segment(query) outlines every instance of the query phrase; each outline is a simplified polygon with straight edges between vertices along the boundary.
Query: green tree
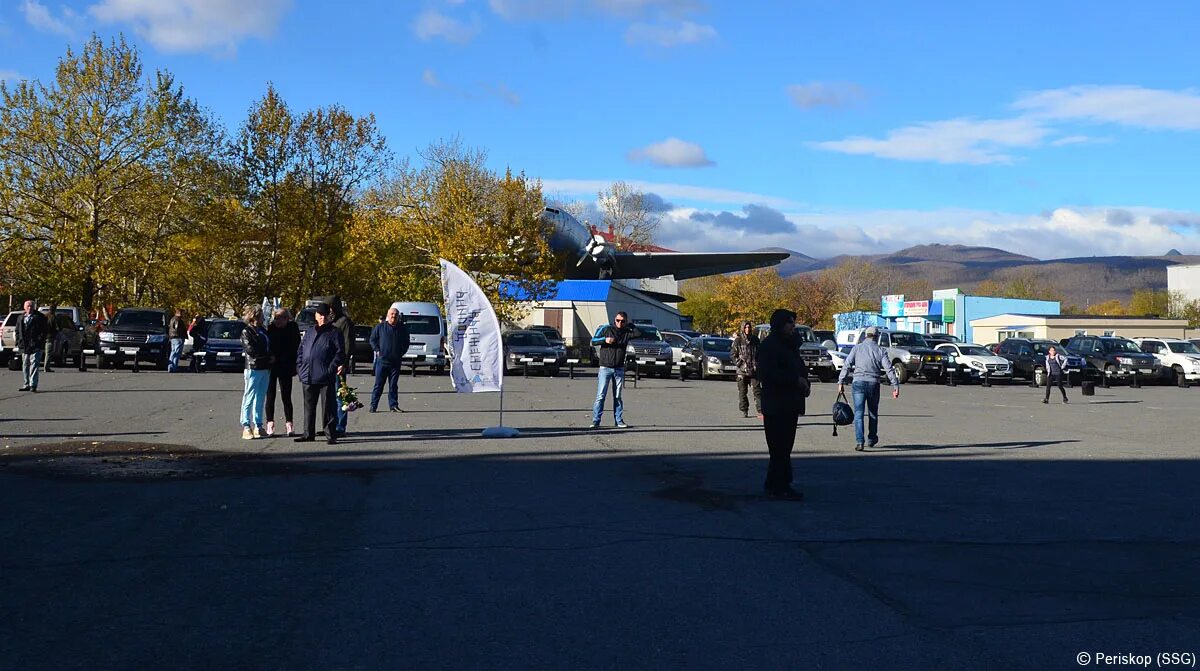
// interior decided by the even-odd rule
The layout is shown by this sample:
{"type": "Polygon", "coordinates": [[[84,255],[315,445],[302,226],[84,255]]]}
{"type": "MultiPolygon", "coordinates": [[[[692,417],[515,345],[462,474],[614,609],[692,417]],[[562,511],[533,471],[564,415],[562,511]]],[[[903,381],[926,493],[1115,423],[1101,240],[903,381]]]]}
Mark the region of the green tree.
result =
{"type": "Polygon", "coordinates": [[[1139,289],[1134,291],[1129,303],[1128,314],[1135,316],[1147,316],[1168,317],[1171,312],[1170,297],[1167,291],[1157,291],[1149,289],[1139,289]]]}

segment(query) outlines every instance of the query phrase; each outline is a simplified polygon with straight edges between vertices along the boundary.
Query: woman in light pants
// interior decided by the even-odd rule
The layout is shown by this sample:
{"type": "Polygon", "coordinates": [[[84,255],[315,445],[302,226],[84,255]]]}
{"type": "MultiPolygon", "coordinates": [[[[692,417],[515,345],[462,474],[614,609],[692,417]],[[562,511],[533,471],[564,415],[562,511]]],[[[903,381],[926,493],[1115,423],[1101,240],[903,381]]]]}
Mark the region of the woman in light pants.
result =
{"type": "Polygon", "coordinates": [[[245,326],[241,338],[245,363],[244,377],[245,383],[241,411],[242,439],[260,438],[266,436],[263,427],[267,387],[270,379],[271,357],[267,332],[263,327],[264,317],[260,306],[250,306],[244,313],[245,326]]]}

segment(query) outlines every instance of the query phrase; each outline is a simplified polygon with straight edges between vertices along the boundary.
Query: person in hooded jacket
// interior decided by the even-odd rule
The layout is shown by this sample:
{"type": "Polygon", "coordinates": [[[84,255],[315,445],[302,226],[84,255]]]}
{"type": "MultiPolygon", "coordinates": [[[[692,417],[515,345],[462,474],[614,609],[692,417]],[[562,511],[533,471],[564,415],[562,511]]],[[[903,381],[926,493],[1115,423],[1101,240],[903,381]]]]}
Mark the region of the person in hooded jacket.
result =
{"type": "Polygon", "coordinates": [[[275,431],[275,398],[277,388],[283,406],[286,434],[290,437],[294,434],[292,392],[292,384],[296,371],[296,362],[301,340],[301,335],[297,324],[292,320],[290,311],[284,307],[274,310],[272,322],[267,328],[273,360],[267,391],[266,410],[266,434],[271,437],[275,431]]]}
{"type": "Polygon", "coordinates": [[[398,380],[403,361],[403,357],[410,345],[410,337],[406,326],[397,309],[393,307],[388,310],[385,321],[375,326],[370,334],[370,344],[375,356],[374,368],[375,380],[369,408],[369,412],[376,412],[385,381],[388,385],[388,404],[391,412],[401,412],[398,403],[398,380]]]}
{"type": "Polygon", "coordinates": [[[263,312],[261,306],[251,306],[245,310],[244,317],[245,326],[241,335],[241,341],[245,363],[244,376],[245,384],[241,412],[241,421],[243,428],[242,439],[265,438],[263,426],[266,392],[268,385],[272,360],[268,336],[264,326],[263,312]]]}
{"type": "Polygon", "coordinates": [[[743,322],[740,330],[734,339],[731,348],[731,358],[737,367],[737,386],[739,410],[743,413],[743,417],[748,417],[749,403],[748,392],[753,392],[756,413],[759,420],[763,419],[761,396],[761,385],[757,377],[756,364],[756,355],[760,343],[757,336],[753,331],[753,324],[748,320],[743,322]]]}
{"type": "Polygon", "coordinates": [[[768,497],[789,500],[802,500],[804,494],[792,488],[793,476],[791,458],[799,416],[805,412],[805,399],[809,392],[808,372],[799,350],[799,343],[794,333],[796,313],[785,309],[776,309],[770,317],[770,333],[759,345],[756,356],[756,369],[762,388],[762,403],[764,431],[770,457],[764,490],[768,497]]]}
{"type": "Polygon", "coordinates": [[[322,304],[316,308],[314,316],[316,324],[305,332],[297,357],[297,373],[302,386],[304,405],[304,433],[295,439],[296,443],[315,441],[318,400],[322,403],[321,424],[329,444],[336,444],[336,420],[333,407],[339,405],[336,395],[336,386],[339,376],[343,373],[345,357],[342,338],[332,323],[332,311],[328,305],[322,304]]]}
{"type": "MultiPolygon", "coordinates": [[[[334,326],[341,336],[344,356],[348,360],[352,352],[354,323],[346,312],[340,297],[335,295],[332,299],[331,307],[334,326]]],[[[340,435],[345,434],[349,412],[342,409],[341,403],[335,403],[334,407],[336,423],[335,430],[340,435]]]]}

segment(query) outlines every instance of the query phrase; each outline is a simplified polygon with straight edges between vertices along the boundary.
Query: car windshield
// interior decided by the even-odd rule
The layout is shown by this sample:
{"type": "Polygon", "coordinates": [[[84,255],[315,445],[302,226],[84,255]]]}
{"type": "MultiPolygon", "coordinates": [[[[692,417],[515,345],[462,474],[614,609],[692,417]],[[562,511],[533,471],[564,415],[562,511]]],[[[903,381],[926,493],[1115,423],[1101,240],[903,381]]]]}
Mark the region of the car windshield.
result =
{"type": "Polygon", "coordinates": [[[440,333],[440,316],[430,315],[403,315],[403,320],[410,335],[436,335],[440,333]]]}
{"type": "Polygon", "coordinates": [[[799,342],[819,342],[819,341],[813,330],[807,326],[797,326],[794,331],[795,335],[799,342]]]}
{"type": "Polygon", "coordinates": [[[4,323],[6,327],[15,325],[20,318],[23,313],[21,312],[11,312],[7,317],[4,323]]]}
{"type": "Polygon", "coordinates": [[[1140,348],[1132,341],[1124,339],[1112,339],[1102,341],[1106,352],[1135,353],[1142,353],[1140,348]]]}
{"type": "Polygon", "coordinates": [[[928,347],[927,342],[922,335],[916,333],[894,332],[891,335],[891,342],[893,347],[898,347],[902,348],[909,347],[928,347]]]}
{"type": "Polygon", "coordinates": [[[152,327],[162,327],[166,325],[164,313],[148,311],[123,311],[118,312],[112,321],[111,327],[139,327],[143,328],[152,327]]]}
{"type": "Polygon", "coordinates": [[[962,355],[973,356],[992,356],[991,352],[984,348],[979,346],[971,346],[966,345],[958,347],[962,355]]]}
{"type": "Polygon", "coordinates": [[[543,334],[548,340],[551,339],[561,340],[562,338],[560,334],[557,330],[552,327],[542,327],[544,328],[539,328],[531,329],[543,334]]]}
{"type": "Polygon", "coordinates": [[[731,350],[732,340],[722,338],[702,339],[702,347],[707,352],[728,352],[731,350]]]}
{"type": "Polygon", "coordinates": [[[1174,353],[1200,354],[1200,348],[1197,348],[1196,345],[1190,342],[1168,342],[1169,349],[1174,353]]]}
{"type": "Polygon", "coordinates": [[[646,340],[662,342],[664,340],[660,332],[656,327],[648,325],[634,325],[642,334],[636,339],[641,340],[646,340]]]}
{"type": "Polygon", "coordinates": [[[549,343],[545,336],[540,333],[532,332],[517,332],[509,335],[508,342],[509,346],[535,346],[548,347],[549,343]]]}
{"type": "Polygon", "coordinates": [[[240,339],[242,333],[245,327],[245,323],[238,321],[221,321],[210,324],[207,337],[210,339],[240,339]]]}
{"type": "Polygon", "coordinates": [[[315,325],[315,309],[311,308],[305,308],[299,312],[296,318],[296,323],[304,325],[315,325]]]}
{"type": "Polygon", "coordinates": [[[1066,355],[1067,353],[1064,347],[1058,344],[1050,342],[1035,342],[1031,344],[1036,354],[1044,355],[1048,354],[1049,348],[1054,347],[1058,353],[1066,355]]]}

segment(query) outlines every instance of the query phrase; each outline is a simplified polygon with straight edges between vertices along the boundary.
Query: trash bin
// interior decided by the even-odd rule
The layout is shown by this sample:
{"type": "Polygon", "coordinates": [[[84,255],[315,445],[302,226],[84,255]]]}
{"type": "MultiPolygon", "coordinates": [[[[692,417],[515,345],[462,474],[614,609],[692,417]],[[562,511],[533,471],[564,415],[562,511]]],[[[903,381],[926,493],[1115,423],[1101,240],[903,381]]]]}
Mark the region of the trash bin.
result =
{"type": "Polygon", "coordinates": [[[1081,384],[1081,389],[1082,395],[1087,396],[1095,396],[1095,387],[1096,383],[1092,381],[1083,381],[1081,384]]]}

